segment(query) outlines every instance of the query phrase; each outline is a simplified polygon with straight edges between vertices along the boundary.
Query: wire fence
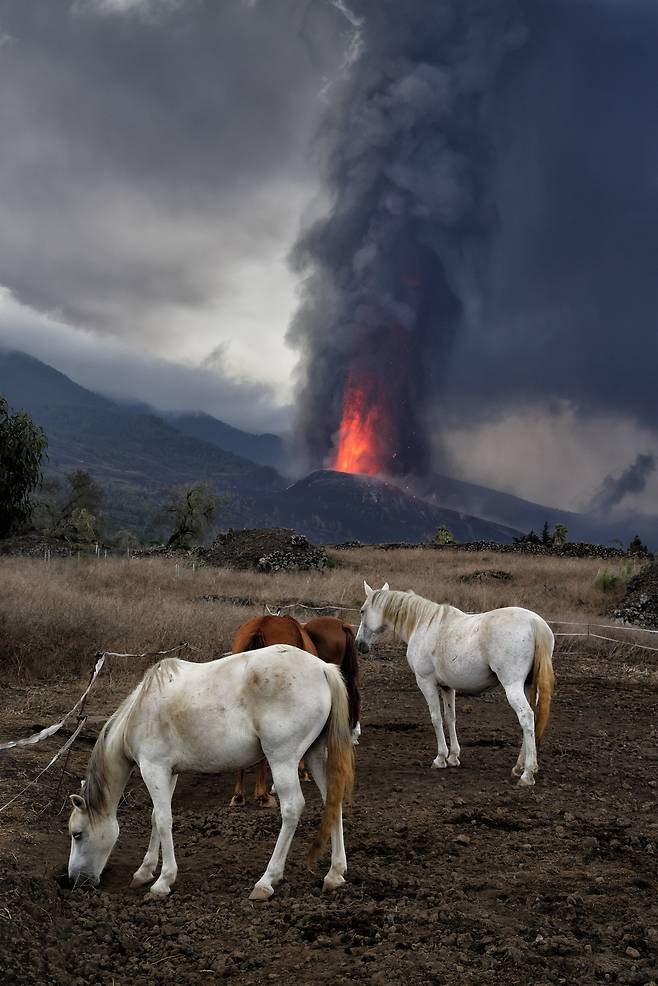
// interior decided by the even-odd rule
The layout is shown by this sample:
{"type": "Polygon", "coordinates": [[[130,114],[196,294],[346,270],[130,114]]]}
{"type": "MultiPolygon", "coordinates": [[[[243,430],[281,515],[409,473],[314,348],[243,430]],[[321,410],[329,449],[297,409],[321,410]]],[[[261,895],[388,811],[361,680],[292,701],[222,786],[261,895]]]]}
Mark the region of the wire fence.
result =
{"type": "MultiPolygon", "coordinates": [[[[77,713],[76,729],[43,768],[27,785],[0,808],[0,814],[11,806],[45,774],[62,756],[66,755],[58,790],[65,772],[71,748],[88,720],[84,712],[87,699],[100,673],[108,658],[125,659],[138,659],[162,657],[185,650],[198,650],[186,641],[168,649],[137,653],[102,651],[95,654],[87,686],[76,702],[62,718],[27,737],[0,742],[0,751],[35,745],[55,735],[77,713]]],[[[595,632],[599,630],[612,630],[622,633],[657,634],[658,630],[624,625],[591,623],[551,619],[547,619],[547,623],[557,626],[571,626],[579,629],[567,631],[553,631],[556,637],[590,638],[651,652],[658,652],[658,648],[631,640],[595,632]]],[[[278,615],[291,610],[300,610],[317,613],[324,612],[359,613],[361,609],[340,604],[330,604],[315,606],[299,602],[294,602],[272,608],[266,602],[263,607],[271,615],[278,615]]]]}

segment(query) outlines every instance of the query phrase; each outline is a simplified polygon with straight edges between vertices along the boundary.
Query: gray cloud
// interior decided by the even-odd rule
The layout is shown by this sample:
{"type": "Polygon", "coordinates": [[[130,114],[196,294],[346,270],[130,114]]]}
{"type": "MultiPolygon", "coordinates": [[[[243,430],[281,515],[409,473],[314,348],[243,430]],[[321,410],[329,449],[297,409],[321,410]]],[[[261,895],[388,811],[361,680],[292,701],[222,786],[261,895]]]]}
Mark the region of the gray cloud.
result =
{"type": "Polygon", "coordinates": [[[257,432],[286,431],[290,424],[290,409],[279,401],[272,388],[265,383],[241,379],[232,374],[224,353],[220,346],[200,365],[163,360],[109,337],[99,339],[97,335],[60,323],[19,303],[5,291],[0,290],[0,346],[27,352],[54,367],[89,389],[125,402],[142,402],[162,411],[204,411],[236,426],[257,432]]]}
{"type": "MultiPolygon", "coordinates": [[[[291,0],[253,6],[238,0],[188,0],[184,3],[147,0],[2,0],[0,26],[13,42],[0,49],[0,130],[4,136],[0,177],[0,280],[24,302],[79,326],[152,346],[155,352],[180,356],[186,349],[180,334],[187,334],[197,356],[232,337],[236,359],[251,361],[250,349],[274,327],[280,341],[293,297],[284,257],[315,182],[306,154],[326,75],[336,69],[342,56],[342,16],[330,5],[291,0]]],[[[274,346],[265,354],[281,373],[291,365],[291,353],[279,358],[274,346]]]]}

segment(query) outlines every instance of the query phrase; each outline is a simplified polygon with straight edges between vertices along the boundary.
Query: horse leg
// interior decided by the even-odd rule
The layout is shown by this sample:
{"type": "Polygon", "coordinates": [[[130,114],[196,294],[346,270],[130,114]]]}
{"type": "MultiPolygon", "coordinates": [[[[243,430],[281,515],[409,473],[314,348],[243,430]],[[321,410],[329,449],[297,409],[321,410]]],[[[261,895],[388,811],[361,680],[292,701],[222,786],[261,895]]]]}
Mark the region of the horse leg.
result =
{"type": "MultiPolygon", "coordinates": [[[[154,876],[159,857],[160,839],[155,819],[155,809],[153,809],[151,816],[151,835],[147,851],[141,865],[133,876],[131,887],[139,887],[151,881],[154,876]]],[[[171,796],[172,798],[179,775],[172,775],[170,784],[171,796]]]]}
{"type": "Polygon", "coordinates": [[[264,757],[257,765],[256,779],[254,796],[260,808],[272,808],[277,806],[277,800],[267,791],[267,762],[264,757]]]}
{"type": "Polygon", "coordinates": [[[432,762],[432,768],[443,768],[447,766],[446,760],[448,753],[448,749],[443,731],[443,724],[437,684],[435,678],[416,676],[416,681],[427,702],[436,736],[438,750],[436,759],[432,762]]]}
{"type": "Polygon", "coordinates": [[[243,807],[245,803],[244,786],[245,788],[245,774],[244,769],[239,769],[233,795],[229,804],[230,807],[243,807]]]}
{"type": "Polygon", "coordinates": [[[162,866],[158,880],[150,887],[150,893],[156,896],[166,896],[175,881],[177,874],[177,866],[173,848],[171,802],[172,796],[171,773],[165,766],[148,763],[140,766],[141,773],[152,800],[154,820],[159,837],[162,853],[162,866]]]}
{"type": "Polygon", "coordinates": [[[286,858],[305,803],[298,776],[297,762],[279,762],[270,760],[270,764],[279,799],[282,823],[279,835],[272,855],[263,875],[254,886],[249,899],[260,901],[266,900],[274,894],[274,885],[280,881],[283,876],[286,858]]]}
{"type": "Polygon", "coordinates": [[[518,776],[517,771],[521,771],[519,786],[531,786],[535,783],[534,776],[538,768],[534,726],[534,713],[527,699],[521,682],[515,682],[504,686],[506,695],[510,705],[515,711],[523,732],[523,740],[521,750],[515,767],[513,771],[514,776],[518,776]]]}
{"type": "MultiPolygon", "coordinates": [[[[342,811],[337,823],[331,831],[331,866],[323,882],[323,890],[334,890],[344,883],[347,866],[343,835],[342,811]]],[[[312,776],[321,794],[323,803],[326,801],[327,786],[326,775],[326,757],[324,740],[315,743],[307,753],[306,757],[311,769],[312,776]]]]}
{"type": "Polygon", "coordinates": [[[452,767],[456,767],[460,766],[460,747],[457,736],[456,729],[455,690],[451,688],[441,687],[441,693],[445,718],[448,729],[450,745],[450,752],[447,761],[448,766],[452,767]]]}
{"type": "Polygon", "coordinates": [[[352,731],[352,742],[354,746],[359,745],[359,740],[361,733],[361,728],[360,723],[358,720],[356,724],[352,731]]]}

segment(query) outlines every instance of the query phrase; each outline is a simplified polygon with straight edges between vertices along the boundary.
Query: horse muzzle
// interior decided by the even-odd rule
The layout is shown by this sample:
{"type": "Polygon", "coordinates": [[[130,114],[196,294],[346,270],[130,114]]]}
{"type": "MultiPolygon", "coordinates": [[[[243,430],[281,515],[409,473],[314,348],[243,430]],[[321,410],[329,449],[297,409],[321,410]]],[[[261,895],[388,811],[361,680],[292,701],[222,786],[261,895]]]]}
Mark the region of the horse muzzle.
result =
{"type": "Polygon", "coordinates": [[[370,647],[368,643],[363,639],[356,641],[358,652],[362,654],[366,654],[370,652],[370,647]]]}
{"type": "Polygon", "coordinates": [[[68,874],[69,885],[71,889],[87,887],[98,887],[100,883],[100,878],[83,871],[76,873],[69,871],[68,874]]]}

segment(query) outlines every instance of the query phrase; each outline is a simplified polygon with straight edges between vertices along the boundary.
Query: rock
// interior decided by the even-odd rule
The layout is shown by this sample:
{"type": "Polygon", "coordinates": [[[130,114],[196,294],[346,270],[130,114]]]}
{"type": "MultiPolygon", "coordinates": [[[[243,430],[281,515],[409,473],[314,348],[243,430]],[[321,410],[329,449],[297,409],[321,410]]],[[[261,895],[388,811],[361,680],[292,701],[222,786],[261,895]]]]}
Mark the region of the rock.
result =
{"type": "Polygon", "coordinates": [[[658,563],[653,563],[644,567],[639,573],[629,580],[625,596],[621,603],[614,611],[612,615],[625,623],[650,629],[658,629],[658,563]]]}
{"type": "Polygon", "coordinates": [[[328,557],[324,550],[310,543],[306,537],[288,529],[270,528],[272,529],[230,530],[218,536],[210,547],[200,551],[200,556],[206,564],[245,570],[251,569],[262,572],[272,573],[280,571],[322,570],[328,565],[328,557]]]}
{"type": "Polygon", "coordinates": [[[514,578],[511,573],[504,570],[492,570],[486,569],[484,570],[477,570],[471,573],[460,576],[459,581],[467,583],[474,583],[504,581],[510,581],[514,578]]]}

